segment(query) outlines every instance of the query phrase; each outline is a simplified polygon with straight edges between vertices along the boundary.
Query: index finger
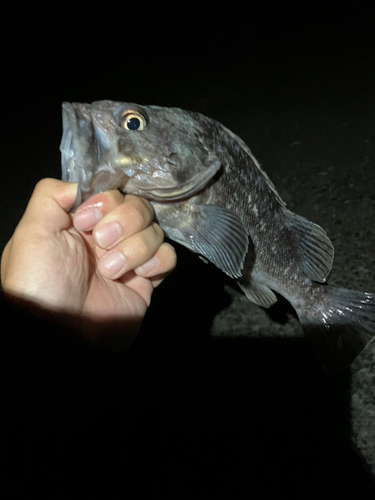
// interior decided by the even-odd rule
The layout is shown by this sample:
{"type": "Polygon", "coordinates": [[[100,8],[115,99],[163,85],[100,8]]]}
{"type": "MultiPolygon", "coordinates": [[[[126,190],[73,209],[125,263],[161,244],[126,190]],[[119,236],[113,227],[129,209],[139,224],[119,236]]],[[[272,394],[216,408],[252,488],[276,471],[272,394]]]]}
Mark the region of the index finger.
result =
{"type": "Polygon", "coordinates": [[[94,195],[77,208],[73,216],[74,225],[78,231],[91,231],[95,226],[95,230],[101,227],[106,223],[115,221],[124,226],[132,225],[136,230],[130,230],[129,234],[134,234],[137,230],[141,230],[148,226],[153,219],[154,213],[152,205],[146,200],[132,195],[123,195],[117,190],[104,192],[94,195]]]}

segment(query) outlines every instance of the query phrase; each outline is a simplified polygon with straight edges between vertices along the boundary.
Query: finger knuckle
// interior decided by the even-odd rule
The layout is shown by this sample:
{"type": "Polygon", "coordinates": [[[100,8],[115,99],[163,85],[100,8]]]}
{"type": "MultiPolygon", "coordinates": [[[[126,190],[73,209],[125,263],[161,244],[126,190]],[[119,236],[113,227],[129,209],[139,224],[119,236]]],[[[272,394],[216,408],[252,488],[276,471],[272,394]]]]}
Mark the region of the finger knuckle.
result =
{"type": "Polygon", "coordinates": [[[110,191],[105,192],[105,193],[106,196],[108,201],[113,203],[114,206],[119,205],[122,203],[124,199],[124,195],[121,194],[119,190],[112,190],[110,191]]]}
{"type": "Polygon", "coordinates": [[[141,210],[137,207],[132,205],[129,216],[132,220],[134,222],[135,226],[137,229],[141,230],[145,229],[148,225],[149,224],[148,215],[145,211],[141,210]]]}
{"type": "Polygon", "coordinates": [[[133,244],[133,248],[134,256],[135,257],[142,255],[147,255],[150,253],[151,249],[149,242],[145,239],[140,236],[134,236],[133,244]]]}
{"type": "Polygon", "coordinates": [[[153,232],[155,237],[162,242],[164,239],[164,233],[160,226],[156,223],[153,222],[151,225],[153,232]]]}
{"type": "Polygon", "coordinates": [[[56,179],[48,178],[43,178],[36,183],[34,190],[35,193],[43,192],[47,190],[49,191],[50,190],[56,186],[56,179]]]}
{"type": "Polygon", "coordinates": [[[166,258],[166,266],[171,270],[175,268],[177,264],[177,256],[174,250],[171,248],[166,258]]]}
{"type": "Polygon", "coordinates": [[[143,198],[141,198],[137,196],[131,195],[127,195],[126,198],[126,202],[133,206],[149,220],[152,220],[154,216],[154,212],[153,207],[149,201],[143,198]]]}
{"type": "Polygon", "coordinates": [[[149,212],[139,205],[131,205],[128,209],[128,216],[133,222],[136,228],[140,230],[144,229],[149,225],[150,221],[150,216],[149,212]]]}

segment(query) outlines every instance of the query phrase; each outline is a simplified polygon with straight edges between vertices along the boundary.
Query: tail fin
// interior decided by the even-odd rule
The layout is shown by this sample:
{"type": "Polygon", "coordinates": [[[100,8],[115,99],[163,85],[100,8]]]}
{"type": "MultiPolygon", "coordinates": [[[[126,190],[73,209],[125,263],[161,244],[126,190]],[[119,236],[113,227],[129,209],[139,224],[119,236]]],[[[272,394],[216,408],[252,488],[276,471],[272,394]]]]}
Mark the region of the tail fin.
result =
{"type": "Polygon", "coordinates": [[[354,359],[375,337],[375,294],[366,293],[334,287],[317,285],[313,292],[314,298],[318,300],[312,306],[296,309],[306,337],[314,351],[318,360],[325,370],[329,372],[337,372],[347,367],[354,359]]]}

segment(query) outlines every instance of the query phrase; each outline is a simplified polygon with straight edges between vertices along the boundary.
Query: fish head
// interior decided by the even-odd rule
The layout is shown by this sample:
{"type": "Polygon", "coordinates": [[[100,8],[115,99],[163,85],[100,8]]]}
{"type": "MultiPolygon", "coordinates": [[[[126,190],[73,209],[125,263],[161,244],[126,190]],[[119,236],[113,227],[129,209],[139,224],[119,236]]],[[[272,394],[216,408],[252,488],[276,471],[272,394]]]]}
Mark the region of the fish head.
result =
{"type": "Polygon", "coordinates": [[[97,192],[113,189],[119,189],[123,192],[138,195],[157,202],[182,200],[191,197],[205,187],[215,174],[219,171],[221,164],[217,157],[203,142],[205,122],[202,115],[178,109],[155,106],[141,106],[137,104],[105,100],[89,103],[63,103],[63,134],[60,146],[62,157],[62,180],[69,182],[78,182],[78,191],[75,207],[97,192]]]}

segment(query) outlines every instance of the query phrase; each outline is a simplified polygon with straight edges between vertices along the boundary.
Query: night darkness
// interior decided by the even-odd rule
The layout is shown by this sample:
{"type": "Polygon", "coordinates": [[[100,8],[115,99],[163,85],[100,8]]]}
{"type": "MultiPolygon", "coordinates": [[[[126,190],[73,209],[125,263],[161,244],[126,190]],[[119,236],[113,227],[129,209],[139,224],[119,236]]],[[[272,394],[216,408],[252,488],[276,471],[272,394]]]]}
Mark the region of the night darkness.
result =
{"type": "MultiPolygon", "coordinates": [[[[304,340],[291,307],[283,301],[267,312],[249,303],[226,276],[178,245],[179,266],[157,291],[140,333],[132,348],[120,358],[79,348],[55,335],[30,336],[28,318],[18,319],[24,330],[14,338],[15,325],[6,325],[4,346],[6,428],[4,498],[136,498],[145,491],[157,498],[195,499],[280,498],[375,498],[374,348],[359,357],[353,369],[333,376],[321,371],[304,340]]],[[[43,177],[60,178],[61,101],[89,102],[102,99],[180,107],[213,117],[245,139],[290,209],[323,226],[335,245],[335,260],[329,284],[375,293],[375,137],[375,65],[374,8],[358,3],[344,7],[331,3],[321,6],[290,2],[264,2],[261,6],[249,3],[251,14],[227,12],[204,19],[196,12],[177,12],[146,21],[124,10],[125,18],[117,20],[113,13],[107,23],[97,12],[95,22],[80,20],[62,27],[53,21],[41,30],[33,23],[17,32],[4,48],[0,244],[2,250],[22,215],[36,182],[43,177]]]]}

